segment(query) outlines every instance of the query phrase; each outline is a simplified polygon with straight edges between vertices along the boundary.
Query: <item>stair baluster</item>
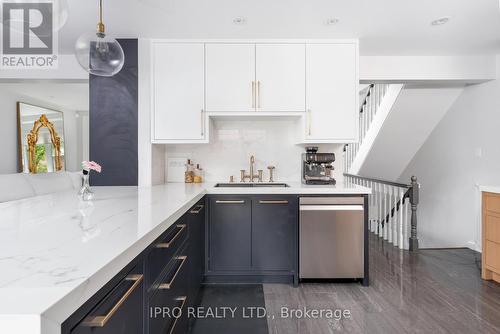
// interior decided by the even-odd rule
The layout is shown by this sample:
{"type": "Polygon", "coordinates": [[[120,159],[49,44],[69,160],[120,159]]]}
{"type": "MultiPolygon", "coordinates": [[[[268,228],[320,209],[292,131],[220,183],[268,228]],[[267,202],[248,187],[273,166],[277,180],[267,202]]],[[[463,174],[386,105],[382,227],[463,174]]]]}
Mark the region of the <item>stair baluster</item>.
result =
{"type": "Polygon", "coordinates": [[[345,180],[351,184],[360,185],[373,189],[369,201],[369,230],[380,238],[394,245],[396,248],[414,251],[418,251],[417,218],[417,210],[419,199],[419,193],[420,185],[417,181],[417,178],[413,176],[410,184],[405,184],[382,180],[344,173],[345,180]]]}

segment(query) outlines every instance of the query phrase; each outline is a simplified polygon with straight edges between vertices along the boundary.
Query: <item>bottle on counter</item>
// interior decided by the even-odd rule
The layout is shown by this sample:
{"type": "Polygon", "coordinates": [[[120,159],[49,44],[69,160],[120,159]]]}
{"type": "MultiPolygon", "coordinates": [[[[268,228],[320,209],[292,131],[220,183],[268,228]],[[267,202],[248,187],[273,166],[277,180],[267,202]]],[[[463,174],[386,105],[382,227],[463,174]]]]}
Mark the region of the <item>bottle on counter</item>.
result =
{"type": "Polygon", "coordinates": [[[188,159],[186,164],[185,179],[185,183],[193,183],[194,181],[194,167],[190,159],[188,159]]]}
{"type": "Polygon", "coordinates": [[[194,183],[202,183],[204,179],[204,172],[202,168],[201,168],[199,164],[197,164],[195,169],[194,172],[194,183]]]}

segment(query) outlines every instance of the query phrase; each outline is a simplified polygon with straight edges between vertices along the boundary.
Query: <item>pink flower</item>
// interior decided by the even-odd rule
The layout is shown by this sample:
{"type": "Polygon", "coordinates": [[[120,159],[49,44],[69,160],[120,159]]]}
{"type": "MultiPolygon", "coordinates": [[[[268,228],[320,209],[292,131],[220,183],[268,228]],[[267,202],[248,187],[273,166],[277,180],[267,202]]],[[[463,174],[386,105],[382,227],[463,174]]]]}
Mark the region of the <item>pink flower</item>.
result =
{"type": "Polygon", "coordinates": [[[88,171],[93,170],[99,173],[101,173],[102,168],[101,167],[100,165],[93,161],[83,161],[82,164],[83,169],[88,171]]]}

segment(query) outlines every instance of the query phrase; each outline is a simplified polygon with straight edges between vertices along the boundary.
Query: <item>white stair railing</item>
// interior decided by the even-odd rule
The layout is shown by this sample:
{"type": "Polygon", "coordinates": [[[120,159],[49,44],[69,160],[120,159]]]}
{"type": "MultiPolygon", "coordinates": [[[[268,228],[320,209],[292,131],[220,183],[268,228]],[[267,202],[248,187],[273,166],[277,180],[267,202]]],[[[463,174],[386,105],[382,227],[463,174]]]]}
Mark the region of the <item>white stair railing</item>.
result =
{"type": "Polygon", "coordinates": [[[390,84],[372,84],[368,86],[368,91],[361,104],[359,115],[359,142],[348,144],[344,146],[344,171],[348,172],[359,150],[374,119],[382,101],[388,90],[390,84]]]}
{"type": "Polygon", "coordinates": [[[364,186],[373,189],[369,199],[369,230],[381,238],[401,249],[408,249],[412,251],[418,250],[417,226],[417,208],[419,197],[419,185],[416,177],[411,177],[411,184],[405,184],[364,177],[345,173],[344,175],[346,183],[364,186]]]}

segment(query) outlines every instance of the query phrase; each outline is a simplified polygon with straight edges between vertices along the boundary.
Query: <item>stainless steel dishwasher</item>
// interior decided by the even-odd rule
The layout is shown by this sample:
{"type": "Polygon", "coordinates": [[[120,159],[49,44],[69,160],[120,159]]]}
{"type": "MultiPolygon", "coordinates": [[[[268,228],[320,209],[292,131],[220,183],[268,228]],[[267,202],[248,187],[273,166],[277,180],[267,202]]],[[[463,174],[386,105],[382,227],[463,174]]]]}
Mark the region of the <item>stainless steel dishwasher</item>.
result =
{"type": "Polygon", "coordinates": [[[299,278],[318,278],[325,279],[348,278],[364,278],[364,197],[300,197],[300,224],[299,247],[300,251],[299,266],[299,278]]]}

